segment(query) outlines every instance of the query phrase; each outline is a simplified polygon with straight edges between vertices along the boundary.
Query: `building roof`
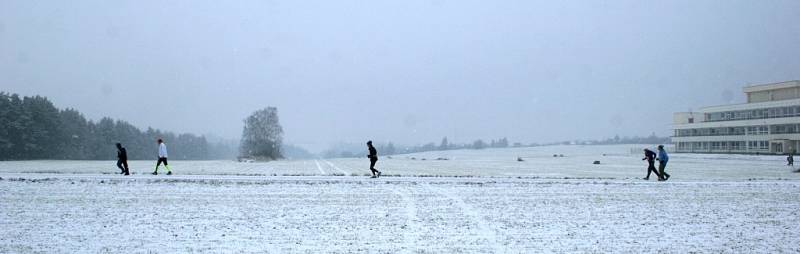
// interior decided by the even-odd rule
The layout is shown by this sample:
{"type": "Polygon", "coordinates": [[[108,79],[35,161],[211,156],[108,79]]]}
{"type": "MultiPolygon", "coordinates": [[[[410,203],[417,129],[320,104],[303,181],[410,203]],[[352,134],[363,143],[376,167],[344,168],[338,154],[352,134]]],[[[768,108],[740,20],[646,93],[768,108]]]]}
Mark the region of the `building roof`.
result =
{"type": "Polygon", "coordinates": [[[744,87],[743,90],[746,93],[774,90],[779,89],[795,87],[800,87],[800,81],[796,80],[791,80],[793,81],[789,81],[774,83],[764,84],[752,85],[744,87]]]}
{"type": "Polygon", "coordinates": [[[777,107],[796,106],[800,106],[800,98],[795,99],[772,101],[759,102],[751,103],[729,104],[725,105],[711,106],[701,108],[696,112],[706,113],[726,111],[750,110],[754,109],[765,108],[777,107]]]}

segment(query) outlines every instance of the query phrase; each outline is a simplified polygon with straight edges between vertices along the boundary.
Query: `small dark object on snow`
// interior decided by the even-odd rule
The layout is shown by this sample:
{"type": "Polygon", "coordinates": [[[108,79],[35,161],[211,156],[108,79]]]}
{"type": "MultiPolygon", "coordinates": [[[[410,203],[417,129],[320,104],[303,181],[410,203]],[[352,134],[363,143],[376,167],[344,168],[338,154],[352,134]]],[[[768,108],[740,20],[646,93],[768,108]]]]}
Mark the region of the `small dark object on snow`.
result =
{"type": "Polygon", "coordinates": [[[387,156],[388,159],[392,159],[392,156],[387,156]]]}
{"type": "Polygon", "coordinates": [[[450,160],[448,158],[440,157],[435,160],[450,160]]]}
{"type": "Polygon", "coordinates": [[[600,161],[597,160],[593,162],[593,164],[598,165],[600,164],[600,161]]]}
{"type": "Polygon", "coordinates": [[[559,157],[564,157],[564,155],[563,154],[559,154],[559,157]]]}
{"type": "Polygon", "coordinates": [[[553,157],[558,157],[558,155],[556,154],[554,154],[553,157]]]}
{"type": "Polygon", "coordinates": [[[524,160],[520,157],[518,157],[517,160],[519,162],[523,162],[524,160]]]}
{"type": "Polygon", "coordinates": [[[424,161],[427,159],[425,158],[420,159],[424,161]]]}
{"type": "Polygon", "coordinates": [[[416,158],[415,157],[411,157],[412,160],[416,160],[416,158]]]}

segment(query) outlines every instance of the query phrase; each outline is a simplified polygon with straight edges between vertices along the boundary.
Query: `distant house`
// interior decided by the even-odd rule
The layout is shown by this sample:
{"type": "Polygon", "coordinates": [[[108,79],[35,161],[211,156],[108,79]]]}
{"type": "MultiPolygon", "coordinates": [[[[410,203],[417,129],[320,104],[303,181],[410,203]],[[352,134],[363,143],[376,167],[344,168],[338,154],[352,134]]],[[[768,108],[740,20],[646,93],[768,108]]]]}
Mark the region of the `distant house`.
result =
{"type": "Polygon", "coordinates": [[[671,140],[675,146],[675,152],[763,154],[778,154],[795,153],[800,145],[800,81],[791,81],[768,84],[747,86],[742,89],[747,97],[747,103],[729,105],[706,107],[694,112],[679,112],[674,114],[674,134],[671,140]]]}

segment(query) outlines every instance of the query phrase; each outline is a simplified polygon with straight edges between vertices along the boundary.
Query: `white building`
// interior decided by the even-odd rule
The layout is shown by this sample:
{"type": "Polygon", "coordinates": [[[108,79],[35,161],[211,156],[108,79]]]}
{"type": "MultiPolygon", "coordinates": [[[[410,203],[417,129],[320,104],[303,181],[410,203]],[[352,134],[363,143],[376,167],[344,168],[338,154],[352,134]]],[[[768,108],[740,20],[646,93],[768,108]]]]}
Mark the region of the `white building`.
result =
{"type": "Polygon", "coordinates": [[[696,112],[680,112],[674,114],[674,133],[672,139],[676,152],[719,153],[777,154],[794,153],[800,144],[800,81],[795,80],[786,82],[748,86],[743,89],[747,97],[747,103],[702,108],[696,112]]]}

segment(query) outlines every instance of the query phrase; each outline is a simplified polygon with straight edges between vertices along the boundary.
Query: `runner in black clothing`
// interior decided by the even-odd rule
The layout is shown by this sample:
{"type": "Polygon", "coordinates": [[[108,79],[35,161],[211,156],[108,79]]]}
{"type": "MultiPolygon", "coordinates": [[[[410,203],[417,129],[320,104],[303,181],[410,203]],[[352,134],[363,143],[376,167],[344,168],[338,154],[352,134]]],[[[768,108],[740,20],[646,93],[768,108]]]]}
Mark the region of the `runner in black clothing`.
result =
{"type": "Polygon", "coordinates": [[[126,148],[122,147],[121,143],[116,143],[116,147],[118,148],[118,156],[117,167],[121,169],[121,174],[128,175],[130,174],[129,171],[127,160],[127,155],[126,148]]]}
{"type": "Polygon", "coordinates": [[[375,170],[375,165],[378,160],[377,150],[375,148],[372,144],[372,141],[367,141],[367,145],[369,149],[369,155],[367,156],[370,160],[370,169],[373,175],[372,178],[376,178],[381,176],[381,172],[376,169],[375,170]]]}
{"type": "Polygon", "coordinates": [[[656,153],[648,149],[644,149],[644,153],[645,157],[641,160],[647,160],[648,164],[647,175],[644,179],[645,180],[649,180],[649,179],[651,172],[656,174],[655,175],[660,179],[662,179],[662,177],[660,173],[659,173],[654,165],[655,160],[656,156],[656,153]]]}

